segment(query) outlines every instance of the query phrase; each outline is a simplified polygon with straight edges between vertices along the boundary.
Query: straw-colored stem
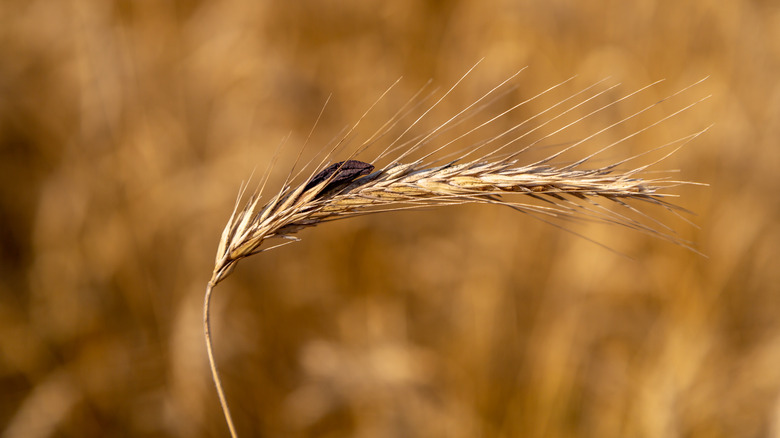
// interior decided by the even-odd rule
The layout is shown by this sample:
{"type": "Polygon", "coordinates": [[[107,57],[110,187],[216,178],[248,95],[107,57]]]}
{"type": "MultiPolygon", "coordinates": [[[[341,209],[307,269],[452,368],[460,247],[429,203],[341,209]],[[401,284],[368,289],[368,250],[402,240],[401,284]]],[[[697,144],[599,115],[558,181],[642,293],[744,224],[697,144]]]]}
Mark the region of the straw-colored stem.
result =
{"type": "Polygon", "coordinates": [[[210,322],[210,300],[215,283],[213,280],[208,283],[205,294],[204,303],[204,333],[210,367],[213,379],[218,395],[222,410],[230,432],[231,437],[237,438],[237,434],[235,428],[222,385],[213,352],[210,322]]]}

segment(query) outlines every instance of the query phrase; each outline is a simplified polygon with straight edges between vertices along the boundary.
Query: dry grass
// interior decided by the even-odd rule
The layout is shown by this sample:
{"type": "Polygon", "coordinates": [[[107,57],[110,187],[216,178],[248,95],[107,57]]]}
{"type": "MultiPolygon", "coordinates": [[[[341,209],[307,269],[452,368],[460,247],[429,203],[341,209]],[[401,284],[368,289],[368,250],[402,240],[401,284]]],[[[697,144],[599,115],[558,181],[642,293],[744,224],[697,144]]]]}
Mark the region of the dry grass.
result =
{"type": "Polygon", "coordinates": [[[237,203],[219,242],[214,270],[207,289],[204,306],[204,328],[209,359],[217,390],[232,437],[236,432],[214,359],[210,322],[210,299],[214,287],[231,273],[240,260],[286,244],[263,247],[271,239],[299,240],[292,235],[303,229],[342,219],[380,212],[391,212],[408,209],[477,203],[508,207],[538,217],[547,222],[563,219],[582,218],[622,226],[663,238],[693,250],[688,243],[677,238],[672,229],[629,203],[634,201],[661,207],[671,211],[684,209],[666,201],[669,188],[693,183],[655,176],[651,180],[640,177],[703,131],[678,139],[656,149],[674,149],[656,161],[621,171],[621,166],[643,157],[645,153],[597,168],[585,167],[601,154],[673,118],[706,98],[691,103],[573,162],[557,165],[556,160],[590,140],[648,111],[681,93],[677,93],[630,114],[552,154],[531,163],[520,163],[527,152],[574,125],[589,123],[591,116],[599,114],[645,90],[648,86],[602,105],[597,100],[613,87],[602,90],[595,85],[555,103],[547,109],[509,127],[498,134],[477,141],[469,136],[512,114],[517,109],[563,84],[558,84],[529,99],[505,109],[501,108],[483,123],[475,122],[475,117],[488,110],[515,74],[436,127],[416,137],[408,138],[411,131],[456,88],[465,76],[419,115],[404,123],[409,114],[402,108],[361,144],[352,155],[356,155],[377,144],[391,132],[393,127],[400,126],[401,133],[393,138],[371,162],[390,161],[388,165],[378,169],[372,164],[351,159],[330,164],[335,152],[347,143],[361,122],[351,127],[322,160],[327,167],[318,170],[295,187],[288,184],[293,178],[294,169],[290,171],[281,189],[265,204],[261,204],[263,189],[273,168],[269,167],[261,188],[252,195],[244,207],[239,209],[244,193],[239,194],[237,203]],[[525,139],[556,120],[595,101],[599,107],[532,141],[525,139]],[[603,200],[640,215],[644,222],[601,206],[603,200]],[[443,140],[443,134],[462,124],[465,131],[454,138],[443,140]],[[451,146],[466,138],[469,142],[464,150],[450,151],[451,146]],[[424,148],[433,148],[414,161],[404,162],[424,148]],[[535,204],[512,199],[519,196],[542,202],[535,204]]]}
{"type": "MultiPolygon", "coordinates": [[[[256,192],[242,209],[237,205],[221,237],[211,283],[217,284],[227,276],[241,259],[259,253],[268,238],[296,239],[291,236],[302,229],[330,221],[383,211],[472,203],[480,203],[504,206],[549,220],[582,216],[647,232],[687,246],[672,234],[670,228],[658,223],[650,225],[610,211],[599,204],[599,200],[611,201],[635,212],[628,201],[642,201],[672,210],[680,208],[664,200],[670,195],[664,189],[690,183],[657,176],[652,179],[642,179],[641,175],[658,162],[647,163],[633,169],[621,170],[620,166],[639,158],[635,156],[602,167],[585,168],[589,162],[603,153],[670,119],[704,99],[694,102],[571,163],[554,165],[557,158],[610,129],[625,123],[661,103],[657,102],[579,140],[562,150],[535,162],[522,164],[519,157],[534,147],[573,125],[587,123],[589,118],[645,89],[640,90],[608,103],[534,141],[524,141],[530,134],[602,95],[604,90],[583,97],[578,93],[492,137],[477,141],[465,150],[450,152],[451,145],[512,112],[527,102],[522,102],[475,126],[466,124],[466,132],[408,163],[403,161],[453,127],[471,118],[469,111],[501,91],[507,80],[429,132],[411,139],[405,137],[452,89],[419,117],[406,124],[391,118],[357,149],[361,152],[388,134],[387,126],[401,125],[403,132],[389,143],[374,161],[389,160],[390,164],[378,169],[372,164],[354,160],[341,161],[320,170],[296,187],[286,185],[292,176],[292,170],[282,189],[265,205],[260,204],[262,191],[256,192]],[[547,202],[540,205],[504,198],[512,193],[547,202]],[[431,156],[445,152],[448,162],[438,166],[431,156]],[[478,153],[484,154],[473,160],[466,159],[478,153]],[[585,207],[575,201],[589,201],[585,207]],[[550,109],[556,109],[557,113],[547,114],[550,109]]],[[[659,147],[675,146],[674,152],[683,144],[700,135],[702,131],[659,147]]],[[[354,125],[336,145],[337,150],[358,126],[354,125]]],[[[323,160],[332,159],[332,151],[323,160]]]]}
{"type": "MultiPolygon", "coordinates": [[[[257,169],[245,195],[251,195],[268,163],[274,162],[258,210],[284,188],[287,196],[330,164],[352,159],[387,170],[412,143],[402,141],[394,155],[379,155],[479,59],[486,59],[404,137],[419,140],[525,65],[529,68],[464,116],[474,115],[436,134],[399,163],[414,164],[427,153],[576,74],[576,78],[456,142],[418,165],[420,170],[443,166],[467,151],[605,78],[599,99],[570,112],[489,158],[505,141],[491,143],[458,163],[496,162],[597,109],[660,79],[667,79],[544,140],[518,156],[518,167],[529,166],[708,76],[708,80],[579,145],[546,165],[561,169],[711,94],[711,99],[611,148],[580,166],[580,170],[599,169],[636,156],[613,170],[612,177],[658,161],[637,176],[653,187],[675,180],[706,182],[710,187],[679,185],[657,191],[680,196],[660,198],[694,212],[693,216],[640,200],[627,201],[638,213],[603,197],[537,200],[521,192],[501,192],[501,200],[578,213],[554,217],[480,203],[364,215],[298,231],[299,242],[243,260],[213,294],[214,343],[225,391],[241,436],[335,437],[743,437],[776,436],[780,427],[780,270],[779,148],[780,92],[780,16],[773,1],[510,2],[505,0],[284,2],[178,0],[174,2],[6,0],[0,3],[0,147],[0,434],[5,437],[90,436],[226,436],[225,421],[214,391],[202,335],[203,288],[214,267],[214,252],[242,181],[257,169]],[[623,215],[693,246],[707,258],[653,234],[591,219],[595,211],[603,219],[623,215]],[[353,155],[387,120],[400,120],[365,151],[353,155]],[[666,159],[668,153],[710,124],[710,130],[666,159]],[[372,105],[348,140],[325,157],[372,105]],[[613,252],[549,224],[545,220],[604,245],[613,252]],[[374,106],[386,88],[403,75],[403,79],[374,106]],[[431,77],[435,83],[412,99],[431,77]]],[[[512,138],[557,115],[563,106],[525,124],[512,138]]],[[[261,249],[291,240],[267,239],[261,249]]]]}

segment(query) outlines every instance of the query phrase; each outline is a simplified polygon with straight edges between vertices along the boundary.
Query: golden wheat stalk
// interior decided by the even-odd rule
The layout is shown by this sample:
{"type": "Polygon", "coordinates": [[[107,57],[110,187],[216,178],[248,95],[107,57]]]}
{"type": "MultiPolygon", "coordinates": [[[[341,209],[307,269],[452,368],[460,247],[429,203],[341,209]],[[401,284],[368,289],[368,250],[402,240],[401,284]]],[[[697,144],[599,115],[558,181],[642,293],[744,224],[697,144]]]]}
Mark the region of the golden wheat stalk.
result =
{"type": "MultiPolygon", "coordinates": [[[[659,147],[672,150],[655,162],[624,170],[620,168],[638,155],[594,169],[583,167],[595,156],[671,118],[708,97],[698,100],[627,135],[574,162],[554,165],[557,158],[588,140],[657,106],[657,102],[639,110],[547,157],[528,164],[522,164],[519,157],[537,143],[656,84],[656,82],[608,103],[511,153],[505,153],[533,132],[602,95],[613,86],[587,97],[587,92],[599,84],[586,88],[500,133],[467,145],[468,149],[460,156],[450,153],[447,161],[431,158],[436,153],[449,150],[455,142],[503,117],[528,101],[524,101],[473,127],[463,134],[414,160],[408,158],[450,129],[463,124],[490,105],[513,75],[433,130],[408,140],[406,135],[469,74],[470,70],[456,84],[412,122],[370,163],[349,158],[332,164],[326,162],[347,139],[361,121],[356,124],[326,156],[315,171],[296,185],[292,185],[292,171],[281,189],[265,203],[261,204],[262,187],[239,209],[245,188],[240,191],[236,204],[220,239],[213,273],[207,288],[204,306],[204,328],[208,354],[214,381],[231,435],[237,436],[213,356],[209,318],[209,304],[213,287],[228,276],[241,259],[298,240],[293,235],[304,228],[316,226],[325,222],[378,212],[421,207],[475,203],[503,205],[544,219],[567,218],[582,218],[617,224],[660,237],[690,248],[667,227],[630,203],[636,201],[676,210],[682,210],[667,201],[669,188],[690,182],[641,177],[651,167],[705,131],[700,131],[659,147]],[[637,220],[599,202],[606,201],[641,217],[637,220]],[[263,247],[270,239],[288,239],[286,243],[263,247]],[[399,155],[380,168],[375,165],[393,154],[399,155]],[[532,128],[526,127],[534,119],[545,120],[532,128]],[[490,150],[472,159],[475,151],[490,150]],[[524,200],[545,201],[530,204],[524,200]]],[[[410,110],[404,108],[363,143],[356,153],[374,144],[399,124],[410,110]]],[[[535,96],[539,96],[561,85],[564,81],[535,96]]]]}

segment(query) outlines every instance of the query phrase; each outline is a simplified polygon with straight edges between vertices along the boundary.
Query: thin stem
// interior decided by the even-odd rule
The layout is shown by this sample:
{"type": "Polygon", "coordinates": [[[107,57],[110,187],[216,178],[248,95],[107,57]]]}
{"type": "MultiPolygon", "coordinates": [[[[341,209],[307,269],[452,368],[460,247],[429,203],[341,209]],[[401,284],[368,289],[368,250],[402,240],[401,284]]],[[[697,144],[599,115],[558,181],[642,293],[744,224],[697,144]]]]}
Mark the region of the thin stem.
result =
{"type": "Polygon", "coordinates": [[[208,358],[213,379],[218,395],[222,410],[232,438],[237,438],[237,434],[233,422],[224,392],[213,353],[210,323],[210,300],[213,288],[215,285],[214,279],[208,283],[205,294],[204,305],[204,332],[208,358]]]}

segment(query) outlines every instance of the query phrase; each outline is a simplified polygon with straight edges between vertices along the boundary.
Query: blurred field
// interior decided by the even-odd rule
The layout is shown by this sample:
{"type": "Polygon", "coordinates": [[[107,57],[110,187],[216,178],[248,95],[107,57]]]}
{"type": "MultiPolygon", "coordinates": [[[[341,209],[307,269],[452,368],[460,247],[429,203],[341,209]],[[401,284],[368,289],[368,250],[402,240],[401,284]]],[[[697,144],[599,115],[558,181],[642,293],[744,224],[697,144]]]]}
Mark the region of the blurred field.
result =
{"type": "Polygon", "coordinates": [[[337,437],[780,437],[780,147],[780,9],[776,2],[638,1],[563,2],[459,1],[144,2],[6,0],[0,3],[0,386],[0,429],[5,437],[164,436],[227,436],[210,377],[202,338],[201,306],[218,239],[241,181],[264,170],[278,145],[290,134],[270,184],[277,188],[330,93],[334,95],[311,142],[316,150],[352,122],[398,77],[405,77],[380,114],[388,115],[430,78],[445,88],[482,57],[486,60],[443,108],[454,111],[523,66],[519,90],[528,96],[577,73],[579,86],[612,75],[625,92],[666,77],[651,102],[711,74],[684,102],[713,94],[711,99],[665,125],[658,135],[618,147],[617,156],[627,156],[714,124],[713,128],[667,161],[684,179],[709,183],[710,188],[681,188],[680,204],[696,212],[695,227],[679,221],[674,227],[709,258],[663,241],[616,228],[585,228],[583,233],[627,256],[633,261],[511,210],[476,207],[385,214],[330,224],[300,233],[301,242],[246,260],[215,292],[216,353],[239,432],[244,436],[337,437]]]}

